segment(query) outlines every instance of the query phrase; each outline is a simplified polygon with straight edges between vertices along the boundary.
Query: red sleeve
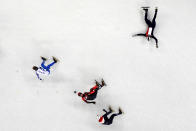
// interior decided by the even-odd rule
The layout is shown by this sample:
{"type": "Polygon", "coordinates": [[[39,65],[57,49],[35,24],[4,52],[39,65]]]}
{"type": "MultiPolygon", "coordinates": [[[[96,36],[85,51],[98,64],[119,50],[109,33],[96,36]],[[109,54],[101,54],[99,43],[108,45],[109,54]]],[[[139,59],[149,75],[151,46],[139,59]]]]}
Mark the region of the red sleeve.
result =
{"type": "Polygon", "coordinates": [[[91,90],[93,91],[89,92],[89,95],[94,93],[95,91],[96,90],[91,90]]]}
{"type": "Polygon", "coordinates": [[[98,86],[96,85],[92,88],[91,88],[89,93],[87,94],[93,94],[95,91],[96,88],[97,90],[98,86]]]}
{"type": "Polygon", "coordinates": [[[102,122],[103,120],[103,116],[101,116],[99,120],[99,122],[102,122]]]}
{"type": "Polygon", "coordinates": [[[95,89],[99,87],[96,85],[92,88],[90,88],[94,90],[95,89]]]}
{"type": "Polygon", "coordinates": [[[82,100],[86,102],[86,100],[85,96],[81,98],[83,99],[82,100]]]}

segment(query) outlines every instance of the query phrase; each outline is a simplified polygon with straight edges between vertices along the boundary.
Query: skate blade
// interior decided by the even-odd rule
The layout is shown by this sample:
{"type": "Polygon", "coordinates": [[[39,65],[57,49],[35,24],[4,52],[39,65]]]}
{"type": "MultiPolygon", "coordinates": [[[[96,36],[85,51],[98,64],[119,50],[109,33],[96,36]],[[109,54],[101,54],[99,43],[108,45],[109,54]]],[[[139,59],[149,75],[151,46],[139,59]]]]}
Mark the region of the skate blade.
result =
{"type": "Polygon", "coordinates": [[[52,56],[58,63],[59,61],[59,59],[55,58],[57,57],[52,56]]]}

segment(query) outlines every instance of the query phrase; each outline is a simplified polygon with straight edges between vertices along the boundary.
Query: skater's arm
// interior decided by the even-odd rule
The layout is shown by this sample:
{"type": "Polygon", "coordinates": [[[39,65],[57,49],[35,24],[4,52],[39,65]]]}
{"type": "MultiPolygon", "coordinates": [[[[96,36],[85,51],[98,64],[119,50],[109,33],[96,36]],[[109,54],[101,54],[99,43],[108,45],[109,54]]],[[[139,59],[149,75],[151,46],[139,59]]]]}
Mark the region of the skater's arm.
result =
{"type": "Polygon", "coordinates": [[[157,49],[158,47],[158,39],[154,36],[150,36],[155,40],[156,44],[157,49]]]}
{"type": "Polygon", "coordinates": [[[158,41],[156,37],[155,36],[151,36],[155,41],[158,45],[158,41]]]}
{"type": "Polygon", "coordinates": [[[139,33],[139,34],[132,35],[132,37],[139,36],[146,36],[146,34],[139,33]]]}
{"type": "Polygon", "coordinates": [[[40,80],[42,80],[39,76],[39,75],[36,71],[37,78],[40,80]]]}
{"type": "Polygon", "coordinates": [[[93,102],[86,101],[86,103],[91,104],[96,104],[96,102],[92,101],[93,102]]]}
{"type": "Polygon", "coordinates": [[[104,109],[102,110],[106,113],[108,112],[104,109]]]}
{"type": "Polygon", "coordinates": [[[93,101],[88,101],[84,98],[86,97],[82,97],[82,100],[87,103],[90,104],[92,103],[93,104],[97,103],[93,101]]]}

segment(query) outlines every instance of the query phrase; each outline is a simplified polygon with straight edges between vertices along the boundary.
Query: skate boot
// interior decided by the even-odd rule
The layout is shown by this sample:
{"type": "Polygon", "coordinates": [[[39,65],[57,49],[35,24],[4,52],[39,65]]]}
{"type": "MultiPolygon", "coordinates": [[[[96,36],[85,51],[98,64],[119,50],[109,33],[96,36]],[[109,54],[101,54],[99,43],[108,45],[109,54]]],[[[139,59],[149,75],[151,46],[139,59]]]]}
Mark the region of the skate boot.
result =
{"type": "Polygon", "coordinates": [[[48,60],[46,58],[41,56],[41,59],[44,61],[48,60]]]}
{"type": "Polygon", "coordinates": [[[96,80],[95,79],[95,84],[98,86],[100,86],[99,82],[96,80]]]}
{"type": "Polygon", "coordinates": [[[58,61],[58,59],[54,57],[53,56],[53,60],[56,64],[58,61]]]}
{"type": "Polygon", "coordinates": [[[148,10],[148,8],[143,8],[143,9],[146,13],[148,10]]]}
{"type": "Polygon", "coordinates": [[[109,106],[109,110],[110,112],[114,112],[114,111],[111,106],[109,106]]]}
{"type": "Polygon", "coordinates": [[[99,87],[97,88],[100,89],[102,88],[102,86],[99,82],[95,80],[95,84],[99,87]]]}
{"type": "Polygon", "coordinates": [[[121,108],[119,106],[119,115],[122,114],[123,114],[123,112],[121,108]]]}
{"type": "Polygon", "coordinates": [[[148,8],[150,7],[141,7],[144,11],[148,11],[148,8]]]}
{"type": "Polygon", "coordinates": [[[158,11],[158,7],[156,7],[155,10],[156,13],[158,11]]]}

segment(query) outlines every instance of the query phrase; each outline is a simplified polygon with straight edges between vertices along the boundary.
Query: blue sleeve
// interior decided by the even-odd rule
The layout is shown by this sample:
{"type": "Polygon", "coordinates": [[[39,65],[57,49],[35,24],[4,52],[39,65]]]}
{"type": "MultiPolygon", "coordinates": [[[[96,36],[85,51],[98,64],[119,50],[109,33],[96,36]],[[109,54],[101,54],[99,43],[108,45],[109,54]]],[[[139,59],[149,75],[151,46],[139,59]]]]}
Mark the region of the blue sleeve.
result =
{"type": "Polygon", "coordinates": [[[36,71],[36,74],[39,80],[43,80],[39,77],[39,75],[36,71]]]}

